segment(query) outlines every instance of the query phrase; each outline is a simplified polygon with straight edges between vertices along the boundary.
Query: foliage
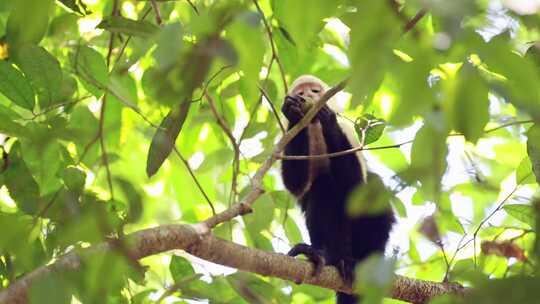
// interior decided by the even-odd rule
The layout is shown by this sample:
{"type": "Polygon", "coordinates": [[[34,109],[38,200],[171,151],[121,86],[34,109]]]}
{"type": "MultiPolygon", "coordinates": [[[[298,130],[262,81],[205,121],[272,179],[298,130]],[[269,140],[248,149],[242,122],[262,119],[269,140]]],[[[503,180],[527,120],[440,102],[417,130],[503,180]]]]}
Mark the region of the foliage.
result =
{"type": "MultiPolygon", "coordinates": [[[[351,0],[330,1],[270,0],[253,1],[5,0],[0,2],[0,153],[0,289],[8,287],[23,275],[58,258],[62,254],[116,237],[121,241],[117,251],[85,259],[81,271],[49,276],[33,284],[29,298],[36,303],[70,303],[73,297],[84,303],[150,303],[158,300],[208,299],[212,303],[332,303],[334,293],[320,288],[218,268],[187,256],[168,255],[146,258],[138,268],[129,257],[121,240],[124,234],[154,225],[172,223],[197,223],[244,197],[251,189],[250,177],[270,154],[281,131],[274,110],[281,107],[288,83],[301,74],[313,74],[332,85],[350,76],[349,85],[339,99],[365,147],[374,183],[353,193],[348,210],[355,216],[380,212],[391,202],[399,218],[392,242],[396,261],[374,256],[357,270],[370,302],[381,302],[395,272],[417,278],[439,281],[447,278],[476,288],[472,295],[461,300],[448,296],[433,302],[504,303],[537,301],[538,245],[536,239],[540,168],[540,44],[529,43],[540,39],[540,14],[517,1],[405,1],[351,0]],[[509,244],[519,257],[492,248],[498,244],[509,244]],[[435,223],[431,230],[418,229],[426,215],[435,223]],[[483,251],[482,241],[490,242],[490,250],[483,251]]],[[[285,190],[275,169],[262,180],[266,193],[253,205],[254,212],[218,226],[212,231],[220,237],[265,250],[283,252],[306,237],[303,222],[291,196],[285,190]]]]}

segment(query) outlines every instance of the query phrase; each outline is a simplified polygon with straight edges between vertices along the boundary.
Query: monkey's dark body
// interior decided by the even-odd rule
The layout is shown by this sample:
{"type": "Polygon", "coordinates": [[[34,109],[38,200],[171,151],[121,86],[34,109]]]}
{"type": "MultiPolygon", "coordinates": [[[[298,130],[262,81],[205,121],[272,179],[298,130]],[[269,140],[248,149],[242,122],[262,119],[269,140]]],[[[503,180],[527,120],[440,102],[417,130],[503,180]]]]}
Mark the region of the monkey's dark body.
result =
{"type": "MultiPolygon", "coordinates": [[[[336,266],[346,281],[352,281],[354,269],[357,262],[375,252],[383,252],[386,245],[393,220],[393,216],[391,212],[376,216],[353,218],[349,218],[345,211],[347,196],[356,186],[365,182],[362,172],[361,164],[355,153],[331,158],[327,170],[320,170],[310,178],[310,165],[308,160],[284,160],[282,164],[282,174],[285,185],[290,192],[296,195],[301,195],[299,202],[304,213],[311,241],[311,247],[323,256],[327,264],[336,266]],[[311,181],[311,185],[307,190],[306,185],[311,181]]],[[[328,153],[338,152],[352,148],[351,144],[337,122],[335,113],[326,106],[317,115],[313,123],[320,123],[326,148],[328,153]]],[[[309,142],[313,135],[309,133],[309,128],[305,128],[285,147],[285,155],[310,155],[309,142]]],[[[282,109],[290,122],[289,129],[299,121],[296,106],[297,101],[288,97],[282,109]]],[[[339,292],[336,299],[338,304],[357,303],[355,297],[339,292]]],[[[296,253],[305,253],[301,248],[296,253]]]]}

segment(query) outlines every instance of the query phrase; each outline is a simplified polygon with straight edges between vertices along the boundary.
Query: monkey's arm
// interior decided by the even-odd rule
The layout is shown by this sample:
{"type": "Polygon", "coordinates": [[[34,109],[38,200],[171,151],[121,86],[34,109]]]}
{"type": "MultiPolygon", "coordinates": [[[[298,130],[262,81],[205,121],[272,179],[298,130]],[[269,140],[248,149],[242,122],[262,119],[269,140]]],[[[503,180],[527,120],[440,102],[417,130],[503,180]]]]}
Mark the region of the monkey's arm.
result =
{"type": "MultiPolygon", "coordinates": [[[[282,165],[282,174],[284,183],[287,189],[292,193],[297,196],[301,195],[307,185],[309,178],[309,160],[283,160],[282,165]]],[[[304,128],[286,145],[284,153],[286,155],[309,155],[309,145],[308,130],[304,128]]],[[[287,96],[283,105],[282,110],[289,122],[289,130],[304,116],[301,106],[301,101],[289,96],[287,96]]]]}
{"type": "MultiPolygon", "coordinates": [[[[348,128],[338,121],[335,113],[327,105],[318,112],[317,117],[321,122],[323,129],[323,134],[327,147],[329,153],[340,152],[358,146],[358,143],[354,142],[354,134],[347,134],[355,131],[348,128]]],[[[356,153],[352,153],[341,156],[330,158],[332,176],[337,182],[336,184],[341,186],[344,194],[346,195],[358,185],[364,182],[365,169],[363,164],[356,153]]]]}

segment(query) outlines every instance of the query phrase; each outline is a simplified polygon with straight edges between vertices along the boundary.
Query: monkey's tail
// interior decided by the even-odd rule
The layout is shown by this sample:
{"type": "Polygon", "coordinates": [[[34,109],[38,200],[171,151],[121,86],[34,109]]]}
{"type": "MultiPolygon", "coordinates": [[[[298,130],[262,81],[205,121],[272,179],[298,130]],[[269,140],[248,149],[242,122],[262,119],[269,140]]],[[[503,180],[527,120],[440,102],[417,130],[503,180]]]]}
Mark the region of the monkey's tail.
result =
{"type": "Polygon", "coordinates": [[[337,295],[336,304],[357,304],[359,300],[357,296],[355,296],[348,294],[340,292],[337,292],[336,295],[337,295]]]}

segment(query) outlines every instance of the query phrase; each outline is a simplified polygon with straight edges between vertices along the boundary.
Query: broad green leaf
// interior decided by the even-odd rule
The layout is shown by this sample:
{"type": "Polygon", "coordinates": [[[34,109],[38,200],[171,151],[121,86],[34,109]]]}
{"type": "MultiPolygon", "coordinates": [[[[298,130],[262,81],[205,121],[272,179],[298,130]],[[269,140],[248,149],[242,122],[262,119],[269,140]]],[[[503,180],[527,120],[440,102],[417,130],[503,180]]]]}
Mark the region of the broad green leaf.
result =
{"type": "Polygon", "coordinates": [[[22,45],[27,43],[34,44],[39,43],[47,31],[49,15],[54,2],[53,0],[41,0],[37,1],[31,0],[16,0],[8,20],[6,32],[8,41],[11,45],[16,46],[22,45]]]}
{"type": "Polygon", "coordinates": [[[405,125],[412,122],[415,116],[420,116],[431,110],[435,100],[435,90],[429,87],[430,70],[433,68],[430,64],[430,54],[422,50],[414,50],[410,55],[414,56],[412,62],[406,62],[400,59],[393,58],[393,63],[390,67],[386,78],[384,84],[389,84],[396,87],[397,94],[392,96],[395,100],[396,105],[394,106],[389,120],[392,125],[405,125]]]}
{"type": "MultiPolygon", "coordinates": [[[[351,26],[350,39],[351,40],[348,54],[351,65],[351,86],[353,94],[359,103],[364,98],[371,95],[379,86],[384,76],[387,67],[393,56],[392,47],[397,40],[401,31],[401,23],[397,18],[391,7],[387,2],[376,0],[366,0],[359,4],[354,18],[354,22],[351,26]]],[[[291,14],[295,19],[297,14],[291,14]]]]}
{"type": "Polygon", "coordinates": [[[128,207],[125,216],[127,222],[135,222],[140,219],[143,211],[143,202],[141,194],[132,183],[130,183],[127,179],[119,178],[115,178],[115,182],[119,185],[123,193],[126,198],[128,207]]]}
{"type": "Polygon", "coordinates": [[[504,205],[503,209],[510,215],[521,222],[522,222],[529,225],[529,226],[534,227],[535,221],[535,215],[533,207],[531,205],[519,204],[511,204],[507,205],[504,205]]]}
{"type": "Polygon", "coordinates": [[[62,166],[61,149],[59,142],[54,138],[54,134],[48,129],[46,125],[34,123],[31,123],[26,126],[30,133],[29,139],[21,139],[21,146],[24,161],[39,185],[41,195],[47,194],[59,188],[61,184],[60,179],[56,175],[62,166]]]}
{"type": "Polygon", "coordinates": [[[8,108],[4,106],[0,105],[0,133],[10,136],[19,137],[25,137],[27,134],[26,129],[21,125],[14,120],[21,118],[17,113],[8,108]]]}
{"type": "Polygon", "coordinates": [[[55,304],[67,304],[71,303],[72,295],[69,285],[69,283],[60,273],[54,272],[50,272],[44,275],[46,276],[38,277],[29,288],[29,302],[32,303],[55,304]],[[54,289],[54,293],[50,291],[54,289]]]}
{"type": "Polygon", "coordinates": [[[45,109],[55,105],[61,101],[61,86],[63,79],[62,71],[59,63],[57,59],[43,48],[32,45],[26,45],[18,48],[15,59],[17,64],[21,69],[30,81],[37,95],[40,108],[45,109]]]}
{"type": "Polygon", "coordinates": [[[107,30],[113,33],[118,33],[145,38],[149,38],[153,36],[159,29],[159,27],[147,21],[141,20],[136,20],[130,19],[120,16],[108,16],[99,23],[96,27],[107,30]]]}
{"type": "Polygon", "coordinates": [[[295,244],[303,242],[302,236],[300,231],[295,221],[289,216],[287,216],[283,226],[284,226],[285,236],[286,234],[287,238],[291,244],[295,244]]]}
{"type": "Polygon", "coordinates": [[[540,126],[534,124],[527,132],[527,151],[530,161],[532,165],[532,171],[536,177],[537,183],[540,184],[540,126]]]}
{"type": "Polygon", "coordinates": [[[370,114],[364,114],[355,121],[355,129],[361,143],[365,145],[371,144],[376,141],[381,137],[386,126],[386,122],[370,114]]]}
{"type": "Polygon", "coordinates": [[[40,209],[40,199],[39,201],[40,190],[38,184],[33,177],[31,172],[25,163],[22,157],[21,145],[17,142],[12,148],[9,155],[10,159],[10,163],[7,169],[3,174],[6,177],[4,181],[10,195],[14,200],[20,210],[28,214],[36,214],[40,209]]]}
{"type": "Polygon", "coordinates": [[[149,149],[146,168],[147,177],[153,176],[159,169],[172,150],[190,109],[191,103],[185,102],[174,109],[170,111],[168,115],[163,120],[160,125],[159,129],[156,130],[149,149]]]}
{"type": "Polygon", "coordinates": [[[392,192],[386,188],[379,176],[370,173],[367,179],[367,183],[359,186],[355,188],[348,198],[347,205],[347,213],[352,217],[356,217],[364,215],[377,215],[389,210],[390,208],[390,202],[393,196],[392,192]]]}
{"type": "Polygon", "coordinates": [[[515,53],[512,49],[512,45],[508,40],[506,34],[501,34],[491,40],[489,44],[482,46],[480,54],[481,59],[487,63],[488,69],[507,78],[503,80],[496,79],[492,80],[492,86],[502,95],[508,98],[508,100],[518,108],[526,112],[536,119],[540,118],[540,88],[537,83],[540,83],[540,74],[532,62],[515,53]]]}
{"type": "Polygon", "coordinates": [[[187,277],[195,274],[194,268],[192,266],[190,261],[183,257],[177,255],[173,255],[170,262],[169,266],[169,270],[171,274],[173,279],[177,284],[187,277]]]}
{"type": "Polygon", "coordinates": [[[395,276],[394,272],[396,261],[393,259],[388,259],[380,254],[375,254],[362,261],[357,268],[356,277],[363,278],[356,281],[353,289],[363,296],[362,300],[366,303],[381,303],[386,294],[390,291],[395,276]]]}
{"type": "Polygon", "coordinates": [[[488,88],[483,79],[479,74],[477,69],[466,62],[461,68],[457,76],[454,92],[449,93],[454,98],[449,98],[452,102],[452,119],[456,131],[463,133],[468,141],[475,143],[482,136],[485,126],[489,120],[489,111],[488,88]]]}
{"type": "Polygon", "coordinates": [[[103,94],[103,90],[109,85],[108,71],[104,57],[94,49],[87,46],[80,46],[75,50],[74,57],[75,72],[80,76],[81,82],[88,91],[98,98],[103,94]]]}
{"type": "Polygon", "coordinates": [[[290,297],[286,296],[279,286],[276,285],[253,274],[246,272],[237,272],[227,277],[227,280],[240,296],[249,303],[291,303],[290,297]]]}
{"type": "Polygon", "coordinates": [[[86,173],[74,167],[68,167],[63,170],[63,177],[64,183],[70,190],[77,191],[82,191],[84,188],[86,177],[86,173]]]}
{"type": "Polygon", "coordinates": [[[305,1],[297,0],[293,0],[283,1],[275,0],[271,2],[275,16],[280,23],[292,37],[292,39],[299,47],[304,48],[308,46],[315,38],[317,34],[323,27],[323,19],[332,15],[337,9],[338,4],[334,1],[316,0],[311,2],[307,6],[305,1]]]}
{"type": "Polygon", "coordinates": [[[6,61],[0,60],[0,92],[14,103],[21,107],[32,111],[35,105],[34,92],[28,81],[19,70],[18,70],[6,61]]]}
{"type": "Polygon", "coordinates": [[[411,164],[409,172],[416,179],[421,182],[422,186],[423,192],[428,200],[432,200],[437,199],[440,193],[441,179],[446,170],[447,166],[446,158],[448,151],[446,140],[447,131],[439,120],[434,122],[426,122],[422,128],[418,131],[414,140],[411,152],[411,164]]]}
{"type": "Polygon", "coordinates": [[[530,161],[529,157],[524,157],[516,170],[516,184],[527,184],[536,183],[535,175],[533,174],[531,161],[530,161]]]}
{"type": "Polygon", "coordinates": [[[243,218],[249,231],[253,235],[259,234],[263,229],[267,229],[274,218],[272,215],[274,214],[274,205],[269,195],[265,194],[257,200],[257,205],[253,207],[253,212],[246,214],[243,218]]]}
{"type": "Polygon", "coordinates": [[[259,15],[249,12],[240,15],[231,25],[227,33],[228,37],[235,49],[238,55],[238,67],[243,73],[241,80],[240,86],[246,86],[248,89],[240,91],[247,93],[243,95],[244,102],[248,105],[248,110],[258,103],[257,98],[259,94],[258,85],[259,75],[262,64],[265,51],[265,43],[263,39],[264,35],[260,26],[260,20],[259,15]],[[242,82],[246,82],[244,85],[242,82]]]}
{"type": "Polygon", "coordinates": [[[84,4],[84,0],[58,0],[64,5],[72,10],[77,13],[84,15],[91,13],[87,8],[88,7],[84,4]]]}
{"type": "Polygon", "coordinates": [[[163,27],[157,36],[157,45],[156,49],[153,54],[156,61],[156,63],[160,70],[166,69],[174,64],[182,54],[181,52],[183,49],[183,34],[184,34],[182,25],[179,23],[174,23],[172,24],[168,24],[163,27]]]}

